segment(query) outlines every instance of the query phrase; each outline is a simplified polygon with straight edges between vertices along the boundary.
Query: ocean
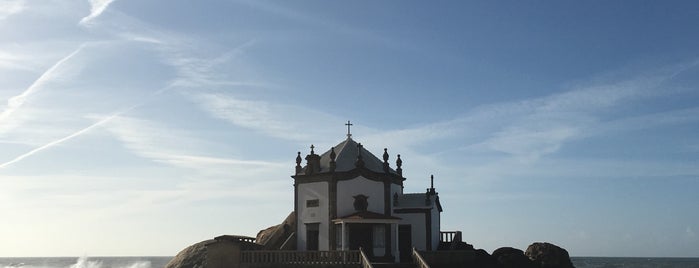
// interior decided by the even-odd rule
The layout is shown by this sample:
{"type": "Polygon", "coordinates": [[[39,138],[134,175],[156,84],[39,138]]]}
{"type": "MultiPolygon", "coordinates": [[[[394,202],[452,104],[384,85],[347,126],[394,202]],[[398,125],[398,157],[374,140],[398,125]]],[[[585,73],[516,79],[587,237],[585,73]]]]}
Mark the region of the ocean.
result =
{"type": "MultiPolygon", "coordinates": [[[[165,266],[172,257],[32,257],[28,258],[0,258],[0,268],[161,268],[165,266]]],[[[699,258],[627,258],[605,257],[572,257],[571,259],[576,268],[687,268],[699,268],[699,258]]]]}

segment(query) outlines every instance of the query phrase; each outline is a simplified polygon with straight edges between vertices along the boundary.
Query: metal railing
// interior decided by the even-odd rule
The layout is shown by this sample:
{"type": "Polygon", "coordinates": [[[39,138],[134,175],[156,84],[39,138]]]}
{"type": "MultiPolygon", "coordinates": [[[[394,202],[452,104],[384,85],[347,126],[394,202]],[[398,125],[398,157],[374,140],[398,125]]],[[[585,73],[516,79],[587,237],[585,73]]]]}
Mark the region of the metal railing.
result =
{"type": "Polygon", "coordinates": [[[364,268],[373,268],[373,267],[369,259],[360,246],[360,249],[359,249],[361,260],[360,258],[361,267],[364,268]]]}
{"type": "Polygon", "coordinates": [[[252,264],[360,264],[362,260],[361,252],[357,250],[347,251],[309,251],[265,250],[254,250],[252,251],[241,251],[241,263],[252,264]]]}
{"type": "Polygon", "coordinates": [[[413,263],[419,268],[430,268],[429,264],[424,260],[418,251],[414,248],[412,250],[412,255],[413,263]]]}

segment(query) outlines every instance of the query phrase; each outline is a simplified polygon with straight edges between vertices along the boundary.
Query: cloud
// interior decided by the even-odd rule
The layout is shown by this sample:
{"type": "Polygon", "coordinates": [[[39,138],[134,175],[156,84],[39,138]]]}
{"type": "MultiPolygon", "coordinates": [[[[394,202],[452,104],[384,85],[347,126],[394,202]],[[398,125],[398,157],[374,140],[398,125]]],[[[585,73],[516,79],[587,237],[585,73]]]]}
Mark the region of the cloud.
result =
{"type": "Polygon", "coordinates": [[[61,67],[84,48],[86,44],[83,44],[69,54],[58,61],[42,74],[26,89],[20,94],[9,98],[4,110],[0,114],[0,125],[3,125],[14,112],[22,107],[28,98],[39,90],[43,84],[55,77],[61,67]]]}
{"type": "Polygon", "coordinates": [[[196,170],[208,174],[226,174],[234,167],[246,167],[238,170],[256,171],[262,169],[286,167],[278,163],[264,161],[242,160],[206,155],[207,148],[211,148],[215,146],[202,139],[194,137],[184,130],[169,128],[149,120],[121,116],[114,119],[108,124],[103,127],[114,135],[132,152],[140,156],[154,161],[172,166],[196,170]]]}
{"type": "Polygon", "coordinates": [[[0,20],[6,19],[6,18],[10,16],[18,13],[24,10],[26,6],[26,4],[24,0],[5,0],[0,2],[0,20]]]}
{"type": "Polygon", "coordinates": [[[87,16],[82,18],[79,23],[82,25],[86,25],[88,24],[93,20],[102,14],[111,3],[115,1],[116,0],[89,0],[90,6],[90,14],[87,16]]]}
{"type": "Polygon", "coordinates": [[[248,100],[242,99],[229,94],[196,93],[188,95],[203,109],[214,117],[225,120],[235,125],[256,131],[270,136],[289,140],[306,141],[316,139],[314,138],[326,139],[330,136],[327,131],[321,129],[311,132],[302,132],[298,131],[298,126],[307,125],[324,124],[328,122],[341,122],[340,119],[328,114],[297,106],[272,103],[266,101],[248,100]]]}
{"type": "Polygon", "coordinates": [[[117,116],[119,113],[112,115],[101,120],[91,125],[69,135],[59,139],[50,142],[39,147],[33,149],[28,152],[18,156],[11,160],[7,162],[0,164],[0,169],[4,168],[39,152],[47,149],[74,138],[79,136],[89,131],[94,128],[107,122],[117,116]]]}

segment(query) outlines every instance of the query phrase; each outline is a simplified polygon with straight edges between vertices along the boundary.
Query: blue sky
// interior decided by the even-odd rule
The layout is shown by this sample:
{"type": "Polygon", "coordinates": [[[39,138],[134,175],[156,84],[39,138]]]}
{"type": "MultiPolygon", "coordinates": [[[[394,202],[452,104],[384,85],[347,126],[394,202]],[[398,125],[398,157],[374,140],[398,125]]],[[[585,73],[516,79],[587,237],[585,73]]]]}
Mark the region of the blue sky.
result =
{"type": "Polygon", "coordinates": [[[524,249],[534,241],[548,241],[568,249],[572,256],[699,256],[699,244],[699,87],[699,5],[691,1],[480,1],[441,1],[437,3],[410,1],[138,1],[125,0],[49,1],[5,0],[0,3],[0,252],[1,256],[173,255],[189,244],[223,234],[254,235],[260,229],[279,223],[293,208],[292,174],[297,150],[307,154],[312,143],[323,151],[345,138],[345,121],[353,120],[353,137],[378,155],[385,146],[391,155],[402,154],[407,192],[423,192],[432,173],[443,204],[442,229],[464,231],[465,241],[490,251],[506,245],[524,249]]]}

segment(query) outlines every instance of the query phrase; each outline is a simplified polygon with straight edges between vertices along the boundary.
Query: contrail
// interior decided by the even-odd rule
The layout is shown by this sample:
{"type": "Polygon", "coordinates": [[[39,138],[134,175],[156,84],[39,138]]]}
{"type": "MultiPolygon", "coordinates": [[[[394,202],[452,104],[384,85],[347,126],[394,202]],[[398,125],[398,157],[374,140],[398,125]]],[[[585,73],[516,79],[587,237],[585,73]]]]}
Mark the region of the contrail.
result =
{"type": "Polygon", "coordinates": [[[26,153],[19,156],[14,159],[0,165],[0,169],[17,162],[38,152],[51,147],[80,135],[92,129],[93,128],[105,123],[108,121],[121,114],[122,113],[116,113],[89,126],[67,136],[57,140],[48,143],[42,146],[36,148],[26,153]]]}
{"type": "Polygon", "coordinates": [[[87,16],[81,19],[79,23],[83,25],[88,23],[92,20],[101,15],[106,9],[114,0],[89,0],[90,5],[91,7],[90,14],[87,16]]]}
{"type": "Polygon", "coordinates": [[[17,162],[36,153],[71,139],[81,135],[89,131],[94,128],[103,124],[121,115],[147,103],[151,98],[164,92],[170,89],[170,87],[165,87],[155,92],[147,99],[143,101],[116,112],[109,116],[89,126],[82,129],[62,138],[58,139],[36,148],[13,159],[7,162],[0,164],[0,169],[17,162]]]}
{"type": "Polygon", "coordinates": [[[57,62],[46,71],[37,79],[23,92],[19,95],[9,98],[7,102],[7,106],[5,110],[0,113],[0,123],[7,119],[11,114],[22,106],[26,100],[27,97],[34,93],[43,82],[49,79],[52,74],[64,63],[81,51],[85,46],[85,44],[81,44],[78,48],[68,55],[57,62]]]}

